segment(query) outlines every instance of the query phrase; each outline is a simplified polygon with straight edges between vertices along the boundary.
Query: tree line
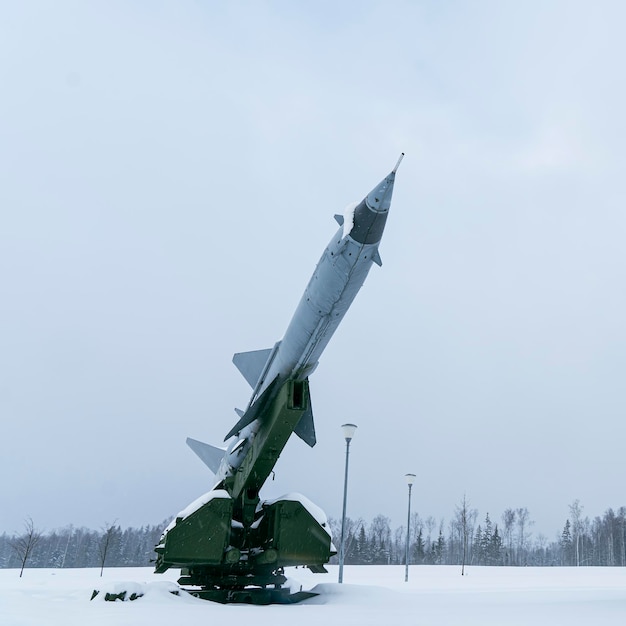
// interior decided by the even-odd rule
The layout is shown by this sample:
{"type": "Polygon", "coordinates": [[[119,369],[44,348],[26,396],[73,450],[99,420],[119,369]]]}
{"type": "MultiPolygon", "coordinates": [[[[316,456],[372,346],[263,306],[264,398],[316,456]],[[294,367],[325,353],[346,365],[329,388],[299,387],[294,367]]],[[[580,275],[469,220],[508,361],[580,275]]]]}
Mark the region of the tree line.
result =
{"type": "Polygon", "coordinates": [[[157,525],[123,529],[115,523],[107,523],[99,531],[71,525],[45,533],[36,530],[31,519],[25,521],[23,533],[10,536],[6,533],[0,534],[0,568],[16,568],[31,567],[54,568],[116,567],[149,566],[155,556],[154,549],[169,520],[157,525]]]}
{"type": "MultiPolygon", "coordinates": [[[[626,566],[626,507],[622,506],[616,511],[610,508],[601,516],[590,518],[583,515],[583,508],[577,499],[569,508],[570,515],[566,518],[563,529],[550,539],[541,533],[534,535],[532,528],[534,523],[527,508],[507,508],[497,520],[488,513],[480,519],[476,509],[471,509],[465,499],[456,507],[454,517],[447,523],[431,516],[423,517],[416,513],[410,519],[409,564],[487,565],[496,566],[626,566]]],[[[392,528],[390,518],[379,514],[369,523],[348,518],[346,522],[345,564],[405,564],[407,526],[392,528]]],[[[339,545],[342,521],[330,518],[330,524],[335,545],[339,545]]]]}
{"type": "MultiPolygon", "coordinates": [[[[626,566],[626,506],[615,510],[609,508],[603,515],[592,518],[583,515],[583,508],[578,500],[571,504],[562,530],[550,539],[540,533],[534,535],[532,530],[534,523],[527,508],[508,508],[497,519],[488,513],[482,518],[464,497],[450,521],[413,513],[410,520],[409,564],[425,564],[516,566],[626,566]]],[[[155,557],[154,548],[169,520],[156,525],[124,529],[116,523],[107,523],[98,531],[71,525],[45,533],[37,531],[32,520],[27,520],[22,533],[0,535],[0,568],[44,567],[49,568],[64,568],[149,566],[155,557]]],[[[392,527],[390,519],[382,514],[369,521],[347,518],[345,538],[345,564],[405,564],[407,526],[392,527]]],[[[340,546],[341,520],[330,518],[329,525],[335,546],[340,546]]],[[[336,556],[330,562],[337,562],[336,556]]]]}

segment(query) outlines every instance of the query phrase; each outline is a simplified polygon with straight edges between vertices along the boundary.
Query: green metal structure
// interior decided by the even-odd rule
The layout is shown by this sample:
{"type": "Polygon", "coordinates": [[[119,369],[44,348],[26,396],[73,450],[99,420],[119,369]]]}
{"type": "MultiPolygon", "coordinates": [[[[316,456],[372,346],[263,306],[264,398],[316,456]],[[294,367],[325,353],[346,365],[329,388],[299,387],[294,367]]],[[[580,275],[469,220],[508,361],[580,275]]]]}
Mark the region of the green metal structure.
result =
{"type": "Polygon", "coordinates": [[[282,587],[285,582],[284,567],[304,565],[317,572],[325,572],[324,565],[335,552],[325,521],[316,519],[301,501],[287,499],[261,504],[259,490],[270,474],[291,433],[308,408],[310,402],[308,385],[306,381],[287,381],[280,389],[274,400],[266,407],[259,431],[236,473],[223,481],[222,488],[207,493],[208,500],[186,515],[176,518],[157,547],[156,573],[162,573],[172,567],[181,568],[181,577],[178,582],[200,597],[221,602],[251,602],[260,604],[297,601],[312,595],[304,592],[291,593],[282,587]]]}

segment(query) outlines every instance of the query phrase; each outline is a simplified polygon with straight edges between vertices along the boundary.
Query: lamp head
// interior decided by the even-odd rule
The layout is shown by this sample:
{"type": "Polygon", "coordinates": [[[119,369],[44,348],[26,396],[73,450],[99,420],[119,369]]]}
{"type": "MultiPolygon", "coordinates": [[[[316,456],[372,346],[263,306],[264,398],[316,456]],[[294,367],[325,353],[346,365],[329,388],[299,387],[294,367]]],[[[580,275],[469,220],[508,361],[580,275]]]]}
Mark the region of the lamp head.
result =
{"type": "Polygon", "coordinates": [[[410,474],[406,474],[405,477],[406,481],[409,486],[412,486],[415,480],[416,476],[415,474],[409,473],[410,474]]]}
{"type": "Polygon", "coordinates": [[[357,428],[358,427],[354,424],[348,423],[347,424],[343,424],[341,428],[345,439],[346,439],[346,442],[350,442],[354,435],[357,428]]]}

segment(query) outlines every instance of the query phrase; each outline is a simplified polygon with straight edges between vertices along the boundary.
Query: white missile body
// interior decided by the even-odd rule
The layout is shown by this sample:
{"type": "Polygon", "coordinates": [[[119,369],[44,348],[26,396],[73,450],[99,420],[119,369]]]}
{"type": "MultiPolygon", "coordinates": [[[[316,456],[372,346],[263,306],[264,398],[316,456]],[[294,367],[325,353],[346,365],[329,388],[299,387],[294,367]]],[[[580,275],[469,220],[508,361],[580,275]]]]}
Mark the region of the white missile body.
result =
{"type": "MultiPolygon", "coordinates": [[[[307,379],[317,367],[320,356],[358,293],[373,263],[382,265],[378,249],[384,229],[391,202],[396,171],[404,155],[401,156],[394,169],[361,202],[354,205],[344,216],[334,215],[340,226],[324,251],[308,284],[283,338],[270,349],[234,354],[233,361],[254,390],[245,411],[238,411],[240,418],[224,439],[233,438],[226,450],[207,445],[192,439],[186,441],[216,475],[216,488],[226,478],[232,476],[244,459],[263,420],[263,409],[282,385],[288,380],[301,381],[307,379]]],[[[316,445],[312,410],[308,410],[293,431],[310,445],[316,445]]]]}

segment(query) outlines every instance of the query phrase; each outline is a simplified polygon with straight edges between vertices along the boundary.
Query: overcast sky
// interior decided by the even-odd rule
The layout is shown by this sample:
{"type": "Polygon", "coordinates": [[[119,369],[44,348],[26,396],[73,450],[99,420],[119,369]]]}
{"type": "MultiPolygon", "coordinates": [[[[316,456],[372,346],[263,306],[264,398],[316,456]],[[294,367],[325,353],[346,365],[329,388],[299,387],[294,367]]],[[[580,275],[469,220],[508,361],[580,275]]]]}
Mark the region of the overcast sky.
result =
{"type": "Polygon", "coordinates": [[[400,526],[406,514],[405,472],[416,473],[413,510],[449,520],[464,494],[480,513],[498,521],[505,507],[528,507],[537,532],[552,536],[563,528],[570,502],[579,499],[591,517],[625,504],[624,475],[626,341],[625,38],[626,6],[621,2],[530,1],[146,2],[12,2],[0,7],[0,532],[20,530],[25,516],[45,530],[71,524],[97,528],[115,519],[124,526],[160,523],[212,487],[213,476],[184,444],[187,436],[219,445],[249,398],[250,388],[231,362],[232,353],[269,347],[281,338],[317,261],[336,228],[332,215],[368,194],[405,151],[380,252],[384,266],[374,268],[310,380],[318,443],[312,450],[294,436],[279,461],[265,497],[299,490],[335,518],[341,514],[344,449],[340,424],[350,421],[359,427],[351,448],[349,516],[370,519],[380,512],[400,526]]]}

